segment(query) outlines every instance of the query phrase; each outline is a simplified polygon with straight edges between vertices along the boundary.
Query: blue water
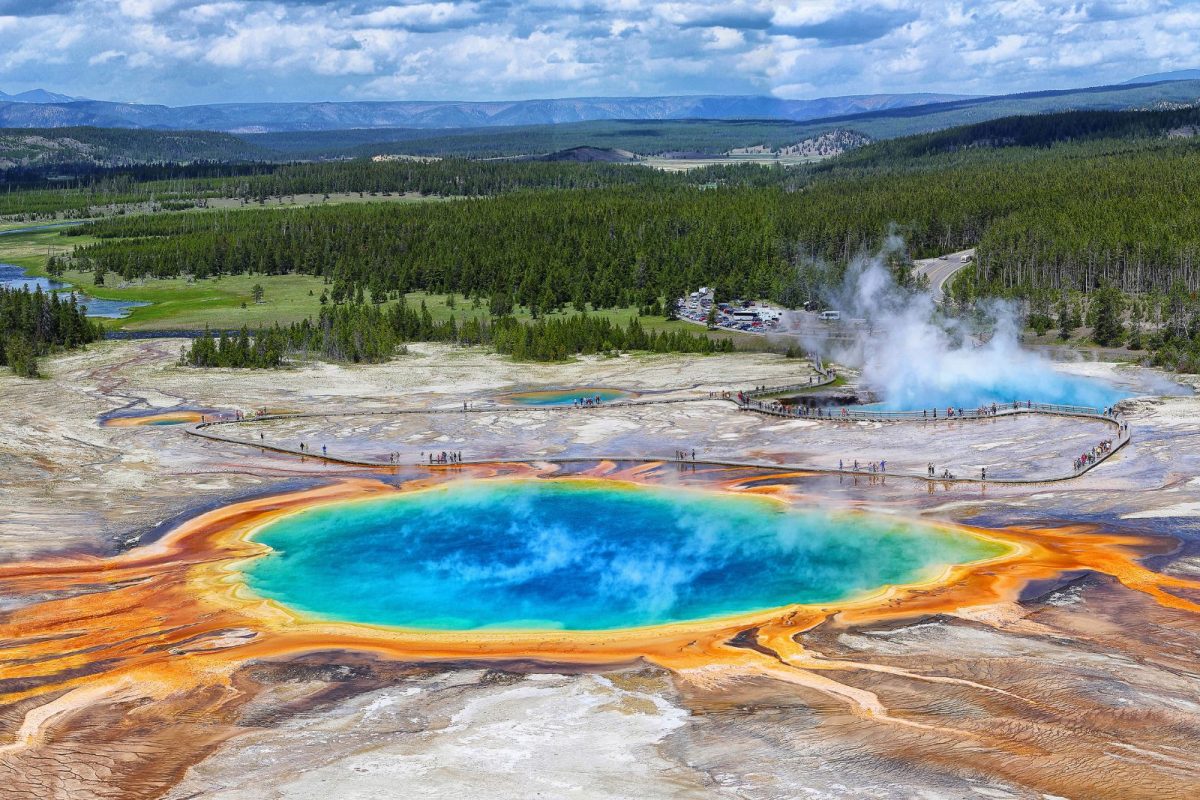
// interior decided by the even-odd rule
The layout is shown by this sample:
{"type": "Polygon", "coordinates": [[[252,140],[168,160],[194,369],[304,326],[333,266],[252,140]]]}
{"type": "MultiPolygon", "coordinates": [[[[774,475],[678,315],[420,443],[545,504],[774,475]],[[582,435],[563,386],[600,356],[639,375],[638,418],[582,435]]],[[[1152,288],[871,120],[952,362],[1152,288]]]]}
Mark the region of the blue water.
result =
{"type": "Polygon", "coordinates": [[[974,409],[994,403],[1002,405],[1028,401],[1038,403],[1106,408],[1134,394],[1131,390],[1102,381],[1061,373],[1048,366],[1043,369],[1028,371],[1019,381],[1003,375],[975,377],[971,380],[942,382],[913,387],[913,391],[889,392],[884,400],[870,406],[886,410],[916,410],[937,408],[942,411],[948,407],[974,409]]]}
{"type": "Polygon", "coordinates": [[[884,517],[793,508],[762,498],[591,481],[462,481],[429,490],[315,507],[266,526],[254,536],[275,551],[248,564],[245,577],[253,591],[320,618],[423,629],[614,629],[731,615],[786,605],[842,599],[888,584],[910,582],[934,575],[946,565],[992,557],[1004,551],[1000,544],[884,517]]]}
{"type": "MultiPolygon", "coordinates": [[[[44,277],[28,276],[24,268],[12,264],[0,263],[0,286],[10,289],[28,289],[32,291],[39,287],[44,291],[68,292],[71,285],[44,277]]],[[[133,308],[149,305],[145,302],[125,300],[107,300],[88,297],[79,292],[75,292],[77,302],[87,307],[88,317],[119,318],[126,316],[133,308]]]]}
{"type": "Polygon", "coordinates": [[[555,390],[541,390],[516,393],[506,396],[507,401],[518,405],[537,406],[549,406],[572,405],[577,401],[583,401],[599,399],[604,403],[628,397],[633,393],[624,390],[608,388],[586,387],[578,387],[569,389],[555,390]]]}

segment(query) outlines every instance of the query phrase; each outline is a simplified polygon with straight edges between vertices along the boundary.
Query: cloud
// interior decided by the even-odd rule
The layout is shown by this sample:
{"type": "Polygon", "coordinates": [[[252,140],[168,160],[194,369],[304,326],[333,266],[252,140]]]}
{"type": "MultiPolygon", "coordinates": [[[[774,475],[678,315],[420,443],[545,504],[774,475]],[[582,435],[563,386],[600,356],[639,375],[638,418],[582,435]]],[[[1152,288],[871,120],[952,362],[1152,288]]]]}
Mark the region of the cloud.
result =
{"type": "Polygon", "coordinates": [[[1200,13],[1183,3],[1161,0],[593,0],[0,0],[0,31],[10,45],[0,50],[0,86],[11,92],[40,86],[74,95],[178,104],[246,100],[425,99],[479,99],[641,94],[759,94],[787,97],[920,91],[992,93],[1122,81],[1139,74],[1200,66],[1200,13]]]}
{"type": "Polygon", "coordinates": [[[466,28],[483,21],[486,17],[475,3],[434,2],[399,6],[389,6],[364,14],[360,18],[364,24],[373,27],[403,28],[407,31],[429,33],[466,28]]]}
{"type": "Polygon", "coordinates": [[[15,17],[36,17],[62,14],[67,13],[74,9],[79,0],[33,0],[0,0],[0,17],[6,16],[15,17]]]}
{"type": "Polygon", "coordinates": [[[772,32],[804,39],[816,39],[827,45],[842,45],[863,44],[880,38],[917,18],[918,14],[909,10],[898,9],[894,10],[874,10],[841,14],[819,22],[797,25],[774,26],[772,32]]]}

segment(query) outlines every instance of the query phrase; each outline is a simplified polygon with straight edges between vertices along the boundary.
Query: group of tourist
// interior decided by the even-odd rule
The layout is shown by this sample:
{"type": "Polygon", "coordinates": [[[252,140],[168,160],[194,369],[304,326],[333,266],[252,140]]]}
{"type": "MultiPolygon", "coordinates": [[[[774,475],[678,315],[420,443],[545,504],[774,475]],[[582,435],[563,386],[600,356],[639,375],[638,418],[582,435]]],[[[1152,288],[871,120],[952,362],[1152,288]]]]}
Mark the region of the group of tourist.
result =
{"type": "Polygon", "coordinates": [[[846,470],[844,460],[839,459],[838,466],[838,470],[842,472],[848,471],[859,472],[866,472],[872,474],[886,474],[886,460],[881,460],[877,462],[872,461],[861,467],[859,460],[855,459],[851,470],[846,470]]]}
{"type": "MultiPolygon", "coordinates": [[[[436,464],[454,464],[463,463],[462,451],[442,451],[439,453],[430,452],[428,456],[430,466],[436,464]]],[[[422,457],[424,457],[424,451],[422,451],[422,457]]]]}
{"type": "MultiPolygon", "coordinates": [[[[737,401],[742,409],[751,409],[782,416],[798,418],[833,418],[833,413],[820,406],[813,407],[801,404],[791,405],[786,405],[778,401],[765,402],[752,399],[752,397],[744,392],[738,392],[737,401]]],[[[845,407],[842,411],[843,418],[847,416],[845,407]]]]}
{"type": "Polygon", "coordinates": [[[594,397],[577,398],[572,402],[572,406],[578,408],[588,408],[600,406],[602,403],[602,398],[598,395],[594,397]]]}
{"type": "MultiPolygon", "coordinates": [[[[309,449],[307,445],[302,440],[299,444],[299,450],[303,453],[308,453],[309,449]]],[[[327,446],[322,444],[321,448],[321,452],[322,456],[327,455],[327,446]]],[[[260,439],[264,437],[262,435],[260,432],[260,439]]]]}
{"type": "Polygon", "coordinates": [[[695,461],[696,457],[696,452],[693,448],[690,452],[690,459],[689,456],[689,451],[685,450],[675,450],[675,460],[680,461],[684,461],[688,460],[695,461]]]}
{"type": "MultiPolygon", "coordinates": [[[[996,416],[1000,410],[996,403],[993,403],[989,406],[985,405],[981,405],[975,409],[973,413],[975,417],[983,417],[996,416]]],[[[961,406],[957,408],[949,406],[945,409],[944,416],[947,419],[962,418],[968,415],[961,406]]],[[[938,419],[938,410],[935,406],[932,410],[922,409],[922,419],[938,419]]],[[[1014,403],[1014,408],[1019,407],[1019,403],[1014,403]]]]}
{"type": "Polygon", "coordinates": [[[1075,458],[1073,463],[1075,471],[1079,471],[1088,467],[1103,459],[1104,456],[1112,450],[1113,441],[1110,439],[1101,442],[1075,458]]]}

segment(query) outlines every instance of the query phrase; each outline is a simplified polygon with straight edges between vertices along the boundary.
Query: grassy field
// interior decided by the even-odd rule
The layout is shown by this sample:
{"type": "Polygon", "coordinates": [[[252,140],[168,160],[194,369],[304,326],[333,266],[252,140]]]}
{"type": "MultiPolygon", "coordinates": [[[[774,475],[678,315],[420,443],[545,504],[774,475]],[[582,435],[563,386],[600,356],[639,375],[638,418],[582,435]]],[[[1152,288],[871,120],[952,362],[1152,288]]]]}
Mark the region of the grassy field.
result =
{"type": "MultiPolygon", "coordinates": [[[[291,208],[321,205],[386,202],[402,204],[451,200],[460,198],[421,195],[417,193],[360,193],[302,194],[265,198],[261,201],[222,197],[176,197],[164,192],[158,199],[164,202],[175,200],[202,200],[205,204],[204,208],[189,209],[187,213],[194,213],[206,210],[224,210],[246,208],[291,208]]],[[[0,217],[0,232],[64,221],[80,222],[121,215],[168,213],[182,213],[163,211],[150,202],[96,205],[87,209],[88,218],[81,220],[71,215],[74,211],[62,211],[25,220],[26,215],[14,214],[0,217]]]]}
{"type": "MultiPolygon", "coordinates": [[[[322,278],[306,275],[238,275],[199,280],[185,278],[122,280],[115,274],[106,275],[105,285],[96,286],[92,272],[67,271],[61,279],[90,296],[103,299],[150,302],[148,306],[136,308],[126,318],[104,321],[108,330],[158,330],[231,329],[297,322],[320,313],[319,299],[326,286],[322,278]],[[264,287],[263,303],[254,304],[252,290],[257,283],[264,287]]],[[[58,231],[0,236],[0,262],[19,264],[34,275],[44,275],[47,252],[63,252],[75,244],[84,245],[96,241],[88,237],[62,237],[58,231]]],[[[435,320],[490,318],[487,306],[455,294],[452,302],[449,295],[413,292],[406,295],[406,302],[416,309],[423,301],[435,320]]],[[[766,350],[770,346],[764,337],[721,331],[708,334],[713,338],[731,338],[740,349],[766,350]]],[[[643,316],[640,321],[647,330],[681,329],[696,333],[704,331],[698,326],[657,316],[643,316]]],[[[623,326],[638,315],[633,307],[596,312],[623,326]]],[[[514,315],[525,322],[533,319],[527,311],[519,308],[514,315]]],[[[572,308],[558,313],[557,317],[576,313],[572,308]]]]}
{"type": "MultiPolygon", "coordinates": [[[[444,320],[453,315],[460,321],[473,318],[491,319],[486,304],[475,307],[474,301],[455,295],[453,309],[449,304],[449,296],[418,292],[406,293],[406,302],[415,309],[423,301],[435,320],[444,320]]],[[[589,309],[588,313],[610,319],[616,324],[624,326],[637,317],[646,331],[681,330],[691,333],[707,333],[703,327],[678,320],[668,321],[664,316],[640,316],[635,306],[597,311],[589,309]]],[[[714,340],[731,339],[739,349],[752,350],[770,350],[767,338],[734,331],[711,331],[706,334],[714,340]]],[[[571,307],[559,312],[543,314],[544,318],[567,317],[579,313],[571,307]]],[[[524,322],[529,322],[533,319],[526,309],[517,308],[512,316],[524,322]]]]}

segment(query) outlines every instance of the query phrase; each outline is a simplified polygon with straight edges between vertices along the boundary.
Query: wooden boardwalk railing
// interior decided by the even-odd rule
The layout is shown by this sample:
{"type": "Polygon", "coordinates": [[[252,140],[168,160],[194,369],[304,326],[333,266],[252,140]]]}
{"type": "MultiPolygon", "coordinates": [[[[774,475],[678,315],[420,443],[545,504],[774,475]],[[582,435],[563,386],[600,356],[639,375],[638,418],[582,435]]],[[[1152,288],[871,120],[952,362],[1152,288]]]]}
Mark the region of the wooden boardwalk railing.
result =
{"type": "Polygon", "coordinates": [[[916,479],[931,483],[1041,484],[1073,479],[1084,474],[1105,461],[1131,441],[1128,427],[1109,410],[1078,406],[1026,402],[997,405],[995,410],[964,410],[962,414],[932,416],[929,411],[890,411],[879,409],[840,409],[836,414],[829,409],[766,403],[758,398],[817,388],[834,383],[838,375],[818,362],[813,362],[821,381],[772,387],[760,387],[715,397],[673,398],[615,401],[582,411],[572,406],[506,407],[491,405],[475,408],[402,409],[267,415],[237,420],[221,420],[190,425],[185,430],[189,434],[220,442],[372,469],[411,466],[378,459],[314,452],[267,442],[242,439],[218,432],[226,427],[284,419],[355,416],[552,411],[588,413],[597,409],[722,400],[734,403],[739,410],[779,417],[826,422],[870,421],[883,422],[934,422],[989,419],[1020,414],[1038,414],[1077,417],[1101,421],[1115,428],[1116,436],[1110,448],[1076,469],[1058,476],[1034,478],[1004,478],[944,477],[907,473],[871,473],[865,470],[834,469],[805,465],[750,461],[705,459],[689,460],[652,456],[598,454],[590,456],[468,459],[452,464],[418,464],[430,468],[449,468],[471,464],[508,463],[576,463],[605,460],[645,463],[675,463],[847,475],[875,479],[897,478],[916,479]]]}

